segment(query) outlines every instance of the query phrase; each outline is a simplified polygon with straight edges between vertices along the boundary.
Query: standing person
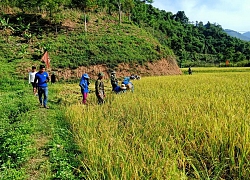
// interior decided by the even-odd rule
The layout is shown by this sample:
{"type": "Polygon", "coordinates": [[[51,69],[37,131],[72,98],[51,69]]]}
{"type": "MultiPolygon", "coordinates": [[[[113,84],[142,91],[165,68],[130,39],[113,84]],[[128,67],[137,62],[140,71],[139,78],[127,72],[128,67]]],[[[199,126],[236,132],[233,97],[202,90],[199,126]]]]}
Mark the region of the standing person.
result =
{"type": "Polygon", "coordinates": [[[113,71],[111,73],[111,79],[112,91],[114,91],[114,90],[118,85],[118,79],[116,77],[116,73],[117,72],[113,71]]]}
{"type": "Polygon", "coordinates": [[[191,66],[189,66],[188,71],[189,75],[192,75],[192,71],[191,66]]]}
{"type": "Polygon", "coordinates": [[[37,72],[36,71],[36,67],[34,66],[32,66],[32,70],[33,71],[29,72],[29,85],[31,82],[32,86],[34,95],[38,94],[37,93],[37,81],[33,81],[35,80],[35,75],[37,72]]]}
{"type": "Polygon", "coordinates": [[[51,76],[51,84],[54,84],[56,81],[56,76],[54,72],[53,72],[51,76]]]}
{"type": "Polygon", "coordinates": [[[48,96],[48,87],[47,82],[49,82],[49,76],[47,72],[45,71],[45,67],[44,65],[40,65],[40,67],[39,72],[36,73],[35,78],[35,83],[38,79],[38,94],[39,98],[40,106],[45,108],[48,109],[49,107],[47,106],[48,96]],[[44,99],[42,99],[42,95],[44,95],[44,99]]]}
{"type": "Polygon", "coordinates": [[[87,98],[89,91],[88,87],[90,83],[89,82],[89,78],[88,73],[87,75],[86,73],[82,75],[79,85],[81,88],[81,92],[83,97],[82,102],[84,104],[88,103],[87,102],[87,98]]]}
{"type": "Polygon", "coordinates": [[[98,104],[103,104],[104,102],[105,93],[104,88],[104,83],[102,79],[103,79],[104,74],[101,72],[98,74],[98,78],[95,83],[95,88],[96,96],[98,100],[98,104]]]}

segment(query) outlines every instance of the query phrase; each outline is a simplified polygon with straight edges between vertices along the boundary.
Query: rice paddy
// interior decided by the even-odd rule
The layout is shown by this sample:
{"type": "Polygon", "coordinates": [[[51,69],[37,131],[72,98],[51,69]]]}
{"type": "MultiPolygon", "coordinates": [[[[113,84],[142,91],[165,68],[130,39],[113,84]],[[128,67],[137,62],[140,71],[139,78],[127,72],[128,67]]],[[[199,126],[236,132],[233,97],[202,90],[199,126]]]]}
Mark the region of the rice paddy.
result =
{"type": "Polygon", "coordinates": [[[83,164],[81,169],[86,179],[247,179],[250,175],[249,153],[250,143],[249,125],[250,121],[249,105],[250,97],[249,93],[250,89],[249,81],[250,74],[247,68],[243,70],[233,72],[227,71],[213,71],[213,73],[206,73],[200,72],[192,75],[145,77],[138,81],[133,81],[135,88],[135,93],[115,94],[111,93],[109,82],[106,82],[107,96],[105,105],[97,105],[94,92],[89,94],[89,105],[85,106],[79,103],[72,103],[66,107],[65,113],[75,140],[83,154],[80,160],[83,164]]]}

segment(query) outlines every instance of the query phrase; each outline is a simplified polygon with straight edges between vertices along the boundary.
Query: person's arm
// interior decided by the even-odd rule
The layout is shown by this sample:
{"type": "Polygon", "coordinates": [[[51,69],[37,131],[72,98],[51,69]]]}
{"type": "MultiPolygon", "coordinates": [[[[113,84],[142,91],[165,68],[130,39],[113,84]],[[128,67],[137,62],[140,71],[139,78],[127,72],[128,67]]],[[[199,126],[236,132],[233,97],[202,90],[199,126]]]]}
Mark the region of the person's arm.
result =
{"type": "Polygon", "coordinates": [[[100,90],[100,81],[98,79],[95,84],[95,89],[99,96],[101,95],[100,90]]]}
{"type": "Polygon", "coordinates": [[[80,80],[79,85],[81,88],[82,90],[84,88],[83,83],[83,76],[80,80]]]}
{"type": "Polygon", "coordinates": [[[83,88],[87,88],[88,86],[88,81],[86,79],[83,83],[83,88]]]}
{"type": "Polygon", "coordinates": [[[35,74],[34,84],[35,83],[39,82],[38,81],[37,75],[35,74]]]}
{"type": "Polygon", "coordinates": [[[102,81],[98,80],[98,93],[101,97],[101,82],[102,81]]]}
{"type": "Polygon", "coordinates": [[[79,83],[79,85],[83,90],[83,87],[84,89],[83,84],[79,83]]]}
{"type": "Polygon", "coordinates": [[[49,82],[50,79],[49,78],[48,72],[47,74],[46,83],[49,82]]]}
{"type": "Polygon", "coordinates": [[[29,72],[29,85],[31,82],[30,78],[31,80],[31,74],[29,72]]]}
{"type": "Polygon", "coordinates": [[[81,88],[84,89],[86,88],[86,82],[83,81],[81,85],[80,83],[81,88]]]}
{"type": "Polygon", "coordinates": [[[102,86],[103,90],[103,97],[105,97],[105,91],[104,86],[104,82],[101,82],[101,84],[103,87],[102,86]]]}

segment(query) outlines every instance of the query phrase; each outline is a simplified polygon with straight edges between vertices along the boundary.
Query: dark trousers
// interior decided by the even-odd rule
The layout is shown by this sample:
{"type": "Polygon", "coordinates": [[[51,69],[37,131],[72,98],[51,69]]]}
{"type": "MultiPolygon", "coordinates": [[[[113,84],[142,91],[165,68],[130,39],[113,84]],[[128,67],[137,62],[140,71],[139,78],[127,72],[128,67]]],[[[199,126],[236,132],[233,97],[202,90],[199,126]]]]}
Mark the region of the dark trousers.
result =
{"type": "Polygon", "coordinates": [[[98,99],[98,104],[103,104],[104,102],[104,95],[103,94],[99,95],[100,94],[96,93],[97,101],[98,99]]]}

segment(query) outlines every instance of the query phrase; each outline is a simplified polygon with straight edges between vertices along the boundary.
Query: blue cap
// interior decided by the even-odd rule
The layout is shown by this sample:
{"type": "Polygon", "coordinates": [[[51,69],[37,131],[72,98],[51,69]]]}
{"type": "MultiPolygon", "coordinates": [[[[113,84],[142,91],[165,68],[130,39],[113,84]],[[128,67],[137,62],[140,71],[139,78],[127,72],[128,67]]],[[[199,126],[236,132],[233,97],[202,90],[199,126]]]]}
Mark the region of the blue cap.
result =
{"type": "Polygon", "coordinates": [[[83,77],[89,79],[89,78],[88,74],[84,73],[86,74],[83,74],[83,77]]]}

